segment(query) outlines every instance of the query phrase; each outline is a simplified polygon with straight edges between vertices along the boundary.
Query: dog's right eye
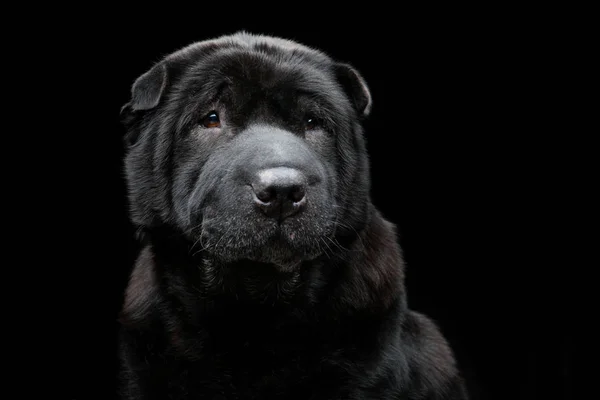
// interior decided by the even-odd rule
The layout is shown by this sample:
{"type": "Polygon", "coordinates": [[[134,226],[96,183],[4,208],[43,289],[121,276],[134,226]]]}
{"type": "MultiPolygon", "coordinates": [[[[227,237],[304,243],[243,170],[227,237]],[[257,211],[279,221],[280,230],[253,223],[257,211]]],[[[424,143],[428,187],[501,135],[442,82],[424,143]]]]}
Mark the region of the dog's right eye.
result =
{"type": "Polygon", "coordinates": [[[321,122],[318,118],[311,116],[307,116],[305,119],[305,129],[308,130],[313,130],[321,126],[321,122]]]}
{"type": "Polygon", "coordinates": [[[213,111],[209,113],[202,119],[202,125],[206,128],[217,128],[221,126],[219,117],[217,113],[213,111]]]}

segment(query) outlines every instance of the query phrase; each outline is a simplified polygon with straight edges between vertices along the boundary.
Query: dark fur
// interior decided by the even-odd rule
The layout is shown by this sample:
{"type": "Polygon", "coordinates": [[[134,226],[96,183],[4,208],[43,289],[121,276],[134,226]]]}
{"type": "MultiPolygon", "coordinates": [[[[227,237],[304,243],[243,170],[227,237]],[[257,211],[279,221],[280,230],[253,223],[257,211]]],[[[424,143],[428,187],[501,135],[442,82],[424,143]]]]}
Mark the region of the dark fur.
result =
{"type": "Polygon", "coordinates": [[[281,39],[241,33],[191,45],[164,58],[133,84],[131,100],[122,110],[127,136],[126,172],[133,221],[142,231],[144,246],[132,273],[120,319],[123,399],[346,399],[467,399],[464,388],[447,343],[431,320],[407,308],[403,282],[403,264],[393,225],[382,218],[369,199],[369,168],[360,121],[370,113],[371,97],[363,78],[351,66],[333,61],[321,52],[281,39]],[[253,203],[250,184],[261,169],[281,165],[296,168],[306,177],[308,198],[305,209],[281,222],[265,217],[253,203]],[[199,122],[211,109],[220,112],[221,128],[204,128],[199,122]],[[304,126],[309,115],[319,124],[312,129],[304,126]]]}

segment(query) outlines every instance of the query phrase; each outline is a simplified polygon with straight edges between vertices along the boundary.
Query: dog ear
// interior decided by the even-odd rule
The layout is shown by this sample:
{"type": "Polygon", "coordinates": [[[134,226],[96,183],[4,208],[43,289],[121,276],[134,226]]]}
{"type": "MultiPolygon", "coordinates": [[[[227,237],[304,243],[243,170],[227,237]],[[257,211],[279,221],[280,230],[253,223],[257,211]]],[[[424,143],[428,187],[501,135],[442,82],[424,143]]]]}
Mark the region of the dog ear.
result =
{"type": "Polygon", "coordinates": [[[131,99],[130,103],[133,111],[147,110],[156,107],[159,103],[167,83],[167,69],[165,63],[161,62],[152,67],[151,69],[136,79],[131,89],[131,99]]]}
{"type": "Polygon", "coordinates": [[[166,65],[163,61],[154,66],[135,80],[131,88],[131,97],[129,102],[122,107],[120,113],[122,123],[127,124],[134,119],[133,114],[140,111],[148,110],[154,108],[159,104],[167,84],[168,77],[166,65]]]}
{"type": "Polygon", "coordinates": [[[364,117],[368,116],[371,110],[372,104],[372,100],[370,91],[366,82],[360,73],[352,66],[346,63],[335,63],[335,72],[338,80],[351,100],[359,116],[364,117]]]}

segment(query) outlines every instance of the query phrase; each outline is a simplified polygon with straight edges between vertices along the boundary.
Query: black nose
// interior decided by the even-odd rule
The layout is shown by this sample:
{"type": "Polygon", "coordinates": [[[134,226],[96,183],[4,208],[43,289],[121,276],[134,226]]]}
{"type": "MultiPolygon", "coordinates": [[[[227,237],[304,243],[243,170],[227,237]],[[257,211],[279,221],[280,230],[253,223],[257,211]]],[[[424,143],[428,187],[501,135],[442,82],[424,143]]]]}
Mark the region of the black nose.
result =
{"type": "Polygon", "coordinates": [[[252,186],[255,196],[254,200],[257,205],[267,216],[280,220],[280,221],[296,213],[302,209],[306,202],[306,177],[299,170],[286,167],[278,167],[262,170],[257,173],[252,186]]]}

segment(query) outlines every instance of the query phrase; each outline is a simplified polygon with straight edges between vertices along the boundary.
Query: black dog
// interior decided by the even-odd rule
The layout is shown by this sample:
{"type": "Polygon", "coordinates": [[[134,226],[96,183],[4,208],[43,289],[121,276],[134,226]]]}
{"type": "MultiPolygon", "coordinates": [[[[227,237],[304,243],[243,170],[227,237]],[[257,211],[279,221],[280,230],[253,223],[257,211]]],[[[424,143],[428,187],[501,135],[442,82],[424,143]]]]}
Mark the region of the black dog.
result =
{"type": "Polygon", "coordinates": [[[365,81],[354,68],[292,41],[242,33],[193,44],[166,57],[133,83],[131,100],[122,109],[128,151],[125,162],[132,220],[140,228],[145,244],[132,273],[121,315],[122,396],[126,399],[300,399],[304,400],[467,399],[452,353],[436,326],[427,318],[408,309],[403,283],[403,264],[393,225],[384,219],[370,201],[369,168],[361,124],[371,107],[371,97],[365,81]]]}

